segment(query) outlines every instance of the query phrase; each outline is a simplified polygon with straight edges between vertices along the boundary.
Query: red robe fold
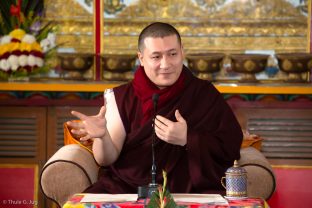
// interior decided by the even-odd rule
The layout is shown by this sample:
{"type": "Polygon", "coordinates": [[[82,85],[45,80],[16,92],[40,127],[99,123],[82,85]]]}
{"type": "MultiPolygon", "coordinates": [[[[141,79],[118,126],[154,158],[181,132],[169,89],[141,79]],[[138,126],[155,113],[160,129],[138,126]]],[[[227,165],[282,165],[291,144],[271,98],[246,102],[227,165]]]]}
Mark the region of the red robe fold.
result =
{"type": "MultiPolygon", "coordinates": [[[[173,121],[176,121],[174,113],[177,108],[187,123],[188,128],[187,143],[185,146],[172,145],[156,138],[155,153],[155,157],[157,169],[157,183],[162,184],[162,170],[167,171],[168,181],[168,188],[173,193],[223,193],[224,189],[220,182],[221,178],[229,167],[233,165],[233,161],[240,158],[240,148],[243,136],[241,129],[232,111],[221,95],[210,82],[196,78],[185,66],[183,72],[185,77],[183,90],[169,100],[159,108],[157,114],[161,115],[173,121]]],[[[84,192],[117,193],[137,193],[138,186],[148,185],[151,181],[151,175],[152,151],[151,146],[153,131],[151,118],[142,124],[143,115],[142,104],[139,98],[136,95],[132,83],[130,83],[113,88],[119,112],[127,134],[123,148],[117,161],[112,165],[101,169],[98,181],[90,187],[84,192]]]]}

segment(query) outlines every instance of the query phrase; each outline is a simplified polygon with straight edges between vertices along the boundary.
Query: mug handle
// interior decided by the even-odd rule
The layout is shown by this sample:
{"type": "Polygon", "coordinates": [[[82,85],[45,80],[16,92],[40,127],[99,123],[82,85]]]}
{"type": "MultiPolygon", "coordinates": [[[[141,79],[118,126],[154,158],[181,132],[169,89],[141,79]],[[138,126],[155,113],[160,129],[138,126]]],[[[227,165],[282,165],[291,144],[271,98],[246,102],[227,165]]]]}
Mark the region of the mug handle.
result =
{"type": "Polygon", "coordinates": [[[226,185],[224,183],[224,179],[227,177],[222,177],[221,180],[221,184],[226,190],[226,185]]]}

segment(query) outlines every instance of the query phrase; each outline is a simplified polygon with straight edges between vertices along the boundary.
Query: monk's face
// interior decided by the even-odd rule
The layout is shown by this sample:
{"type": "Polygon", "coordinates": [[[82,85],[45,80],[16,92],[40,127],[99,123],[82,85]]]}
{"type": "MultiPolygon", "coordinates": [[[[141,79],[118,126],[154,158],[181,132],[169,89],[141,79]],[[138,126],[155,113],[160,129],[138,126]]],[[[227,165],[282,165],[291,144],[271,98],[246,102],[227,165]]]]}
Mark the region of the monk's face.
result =
{"type": "Polygon", "coordinates": [[[178,40],[176,35],[172,35],[161,38],[157,38],[149,37],[145,38],[144,43],[144,47],[142,51],[137,53],[141,64],[144,68],[146,74],[149,79],[161,89],[172,85],[176,82],[179,77],[182,70],[184,56],[183,49],[178,40]]]}

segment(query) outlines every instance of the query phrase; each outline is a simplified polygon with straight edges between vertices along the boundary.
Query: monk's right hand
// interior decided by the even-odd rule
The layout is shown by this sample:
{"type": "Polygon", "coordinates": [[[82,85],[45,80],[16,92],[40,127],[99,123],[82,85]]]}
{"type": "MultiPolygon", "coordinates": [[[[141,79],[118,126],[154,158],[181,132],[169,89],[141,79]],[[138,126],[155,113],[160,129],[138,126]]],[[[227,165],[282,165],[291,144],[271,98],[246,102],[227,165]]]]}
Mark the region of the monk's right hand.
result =
{"type": "Polygon", "coordinates": [[[103,138],[107,134],[107,130],[106,125],[107,122],[105,118],[106,109],[106,105],[102,106],[98,114],[97,115],[89,116],[86,115],[76,111],[72,111],[71,114],[75,116],[81,120],[81,122],[68,121],[67,124],[71,129],[71,132],[78,137],[79,137],[81,142],[87,141],[91,139],[98,138],[103,138]]]}

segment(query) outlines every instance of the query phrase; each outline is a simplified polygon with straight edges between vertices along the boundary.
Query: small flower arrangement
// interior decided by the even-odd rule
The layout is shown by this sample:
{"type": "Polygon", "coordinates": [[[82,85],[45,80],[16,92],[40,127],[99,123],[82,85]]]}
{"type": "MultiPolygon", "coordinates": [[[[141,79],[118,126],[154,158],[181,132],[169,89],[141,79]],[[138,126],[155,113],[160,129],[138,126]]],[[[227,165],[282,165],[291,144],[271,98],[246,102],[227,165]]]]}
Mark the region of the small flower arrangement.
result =
{"type": "Polygon", "coordinates": [[[166,186],[167,186],[167,173],[164,171],[162,172],[164,181],[162,186],[160,185],[157,190],[153,193],[149,202],[147,206],[147,208],[181,208],[175,202],[172,196],[168,190],[166,186]]]}
{"type": "Polygon", "coordinates": [[[24,77],[33,74],[45,72],[49,69],[49,65],[45,62],[54,55],[56,50],[56,45],[55,28],[51,22],[44,24],[42,20],[43,0],[34,1],[28,0],[5,0],[0,5],[1,12],[0,21],[0,78],[4,79],[10,77],[24,77]]]}

